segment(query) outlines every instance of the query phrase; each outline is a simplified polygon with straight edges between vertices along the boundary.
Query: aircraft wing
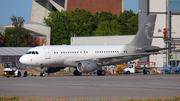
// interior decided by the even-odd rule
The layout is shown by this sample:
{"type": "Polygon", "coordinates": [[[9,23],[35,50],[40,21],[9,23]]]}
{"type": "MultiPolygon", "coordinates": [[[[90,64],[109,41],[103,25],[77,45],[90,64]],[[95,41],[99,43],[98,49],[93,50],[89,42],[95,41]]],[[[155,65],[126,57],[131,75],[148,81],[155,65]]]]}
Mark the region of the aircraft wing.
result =
{"type": "Polygon", "coordinates": [[[106,57],[108,56],[102,57],[92,58],[82,59],[78,59],[75,61],[79,62],[77,61],[82,61],[86,60],[98,62],[103,63],[101,62],[106,62],[110,61],[114,59],[121,59],[134,58],[138,58],[150,55],[151,54],[159,54],[159,52],[149,52],[147,53],[140,53],[130,54],[122,55],[112,56],[106,57]]]}
{"type": "Polygon", "coordinates": [[[145,52],[157,52],[161,50],[172,49],[177,47],[170,47],[168,48],[161,48],[149,49],[145,50],[145,52]]]}
{"type": "Polygon", "coordinates": [[[124,58],[135,57],[140,57],[147,56],[151,54],[159,54],[156,52],[152,52],[148,53],[141,53],[129,54],[117,56],[109,57],[101,57],[97,59],[110,59],[114,58],[115,59],[123,58],[126,59],[124,58]]]}

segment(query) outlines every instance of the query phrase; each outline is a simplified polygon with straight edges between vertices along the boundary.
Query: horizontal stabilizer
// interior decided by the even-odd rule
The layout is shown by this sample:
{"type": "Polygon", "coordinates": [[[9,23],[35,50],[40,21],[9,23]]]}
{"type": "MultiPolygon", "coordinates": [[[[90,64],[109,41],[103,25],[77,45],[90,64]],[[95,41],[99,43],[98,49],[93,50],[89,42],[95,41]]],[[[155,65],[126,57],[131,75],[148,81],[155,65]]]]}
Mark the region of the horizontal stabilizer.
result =
{"type": "Polygon", "coordinates": [[[150,49],[145,50],[145,52],[157,52],[161,50],[172,49],[177,47],[170,47],[168,48],[162,48],[150,49]]]}

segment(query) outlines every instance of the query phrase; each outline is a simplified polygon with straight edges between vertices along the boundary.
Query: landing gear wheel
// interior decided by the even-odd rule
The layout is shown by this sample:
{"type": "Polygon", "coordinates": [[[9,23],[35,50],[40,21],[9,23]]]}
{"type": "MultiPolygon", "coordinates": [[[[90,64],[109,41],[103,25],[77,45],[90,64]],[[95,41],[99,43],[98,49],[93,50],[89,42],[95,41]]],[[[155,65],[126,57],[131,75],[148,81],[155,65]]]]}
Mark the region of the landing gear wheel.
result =
{"type": "Polygon", "coordinates": [[[98,70],[97,73],[98,76],[103,76],[107,73],[103,70],[98,70]]]}
{"type": "Polygon", "coordinates": [[[106,73],[104,70],[101,70],[101,74],[103,77],[106,73]]]}
{"type": "Polygon", "coordinates": [[[44,67],[41,67],[41,70],[40,77],[43,77],[45,75],[44,72],[44,67]]]}
{"type": "Polygon", "coordinates": [[[97,70],[97,74],[99,77],[100,73],[100,70],[97,70]]]}
{"type": "Polygon", "coordinates": [[[76,70],[73,72],[74,76],[81,76],[83,74],[77,70],[76,70]]]}
{"type": "Polygon", "coordinates": [[[40,73],[40,77],[43,77],[45,74],[44,73],[40,73]]]}

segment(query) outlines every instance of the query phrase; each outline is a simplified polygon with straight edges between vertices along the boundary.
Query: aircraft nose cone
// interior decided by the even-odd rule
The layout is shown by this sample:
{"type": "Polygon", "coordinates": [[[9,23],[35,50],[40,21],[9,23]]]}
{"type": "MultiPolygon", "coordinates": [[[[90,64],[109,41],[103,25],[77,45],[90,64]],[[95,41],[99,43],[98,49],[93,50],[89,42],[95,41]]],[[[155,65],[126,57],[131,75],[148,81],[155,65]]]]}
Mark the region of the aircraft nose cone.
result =
{"type": "Polygon", "coordinates": [[[19,60],[21,64],[26,64],[26,60],[24,56],[21,56],[19,60]]]}

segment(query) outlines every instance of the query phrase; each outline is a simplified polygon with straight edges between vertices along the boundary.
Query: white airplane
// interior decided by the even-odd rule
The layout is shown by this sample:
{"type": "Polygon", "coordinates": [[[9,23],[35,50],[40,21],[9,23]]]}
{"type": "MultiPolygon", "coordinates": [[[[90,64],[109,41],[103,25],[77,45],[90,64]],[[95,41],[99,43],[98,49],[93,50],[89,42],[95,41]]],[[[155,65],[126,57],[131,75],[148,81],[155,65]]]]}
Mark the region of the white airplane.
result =
{"type": "MultiPolygon", "coordinates": [[[[36,66],[41,67],[48,67],[49,73],[54,72],[56,72],[66,67],[73,67],[77,69],[74,72],[75,77],[76,75],[80,76],[83,72],[91,72],[97,70],[99,66],[107,65],[118,64],[130,61],[147,56],[151,54],[154,54],[160,50],[166,49],[170,49],[168,48],[160,48],[155,46],[151,46],[154,28],[156,19],[156,15],[149,15],[147,19],[145,20],[144,24],[134,38],[129,44],[123,45],[60,45],[40,46],[31,49],[18,60],[23,64],[36,66]]],[[[98,70],[96,75],[105,75],[105,71],[103,70],[98,70]]],[[[39,75],[43,76],[43,72],[39,75]]]]}

